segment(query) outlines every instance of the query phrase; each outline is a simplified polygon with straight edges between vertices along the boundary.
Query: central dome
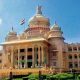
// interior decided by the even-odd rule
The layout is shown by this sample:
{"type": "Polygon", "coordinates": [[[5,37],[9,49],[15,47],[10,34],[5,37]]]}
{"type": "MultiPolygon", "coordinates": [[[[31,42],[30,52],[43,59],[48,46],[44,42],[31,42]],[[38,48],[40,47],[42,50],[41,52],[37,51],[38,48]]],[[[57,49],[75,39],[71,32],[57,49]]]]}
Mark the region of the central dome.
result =
{"type": "Polygon", "coordinates": [[[29,26],[36,25],[40,25],[49,26],[50,24],[49,19],[42,15],[41,6],[37,6],[36,10],[36,14],[32,17],[29,19],[29,26]]]}

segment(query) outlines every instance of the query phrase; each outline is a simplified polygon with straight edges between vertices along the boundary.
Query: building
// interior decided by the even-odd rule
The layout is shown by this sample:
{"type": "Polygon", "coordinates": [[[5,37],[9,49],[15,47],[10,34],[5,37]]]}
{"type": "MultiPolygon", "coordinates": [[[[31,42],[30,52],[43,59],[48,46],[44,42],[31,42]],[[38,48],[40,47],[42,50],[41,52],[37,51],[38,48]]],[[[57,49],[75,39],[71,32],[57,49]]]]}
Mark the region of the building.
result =
{"type": "Polygon", "coordinates": [[[3,50],[0,50],[0,70],[2,67],[2,59],[3,61],[2,56],[3,50]]]}
{"type": "Polygon", "coordinates": [[[80,65],[80,45],[79,43],[75,43],[69,44],[64,42],[63,31],[62,33],[61,29],[55,21],[55,24],[52,26],[50,26],[50,22],[49,19],[44,16],[43,15],[41,10],[41,6],[37,6],[35,15],[29,19],[28,23],[28,27],[19,35],[18,36],[16,32],[15,32],[13,28],[12,29],[7,35],[5,39],[5,42],[1,43],[1,44],[3,47],[2,64],[2,68],[11,68],[9,67],[16,68],[30,68],[43,67],[47,66],[45,67],[52,67],[57,70],[62,70],[60,69],[67,70],[71,68],[72,70],[72,68],[79,69],[80,65]]]}

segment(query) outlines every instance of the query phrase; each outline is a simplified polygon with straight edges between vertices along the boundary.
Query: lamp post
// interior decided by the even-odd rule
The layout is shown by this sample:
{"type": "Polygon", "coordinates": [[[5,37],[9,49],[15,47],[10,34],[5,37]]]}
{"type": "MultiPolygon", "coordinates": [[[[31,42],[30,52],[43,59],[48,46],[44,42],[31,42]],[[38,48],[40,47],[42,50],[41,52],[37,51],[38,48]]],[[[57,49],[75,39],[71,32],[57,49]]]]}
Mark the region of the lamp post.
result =
{"type": "Polygon", "coordinates": [[[40,69],[39,72],[39,80],[42,80],[41,73],[40,69]]]}
{"type": "Polygon", "coordinates": [[[9,76],[9,80],[12,80],[13,77],[12,72],[12,67],[10,70],[9,76]]]}
{"type": "Polygon", "coordinates": [[[70,69],[70,70],[73,75],[73,80],[75,80],[75,74],[76,70],[74,69],[70,69]]]}
{"type": "Polygon", "coordinates": [[[75,74],[76,70],[74,69],[72,69],[73,76],[73,80],[77,80],[74,78],[76,77],[75,74]]]}

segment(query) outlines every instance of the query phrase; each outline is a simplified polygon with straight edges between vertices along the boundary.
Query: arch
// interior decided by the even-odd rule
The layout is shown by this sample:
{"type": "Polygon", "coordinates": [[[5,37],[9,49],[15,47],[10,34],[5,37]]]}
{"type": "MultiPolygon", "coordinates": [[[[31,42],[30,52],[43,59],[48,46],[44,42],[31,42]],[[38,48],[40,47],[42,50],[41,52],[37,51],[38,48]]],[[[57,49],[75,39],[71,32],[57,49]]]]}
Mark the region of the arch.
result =
{"type": "Polygon", "coordinates": [[[68,51],[72,51],[72,47],[68,47],[68,51]]]}
{"type": "Polygon", "coordinates": [[[76,51],[77,51],[77,47],[73,47],[73,50],[76,51]]]}
{"type": "Polygon", "coordinates": [[[74,54],[74,58],[77,59],[77,54],[74,54]]]}
{"type": "Polygon", "coordinates": [[[80,59],[80,55],[79,53],[79,57],[80,59]]]}
{"type": "Polygon", "coordinates": [[[68,57],[70,59],[72,59],[72,55],[70,53],[68,57]]]}

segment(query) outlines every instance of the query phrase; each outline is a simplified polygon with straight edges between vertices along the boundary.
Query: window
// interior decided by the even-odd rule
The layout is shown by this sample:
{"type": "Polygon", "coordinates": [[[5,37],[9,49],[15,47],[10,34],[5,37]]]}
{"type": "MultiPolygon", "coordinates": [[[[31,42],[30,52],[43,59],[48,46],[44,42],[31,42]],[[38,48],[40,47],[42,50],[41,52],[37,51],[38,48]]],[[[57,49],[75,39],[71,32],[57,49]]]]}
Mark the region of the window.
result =
{"type": "Polygon", "coordinates": [[[74,65],[77,69],[78,66],[77,61],[74,65]]]}
{"type": "Polygon", "coordinates": [[[18,56],[16,59],[18,60],[18,56]]]}
{"type": "Polygon", "coordinates": [[[80,59],[80,54],[79,57],[80,59]]]}
{"type": "Polygon", "coordinates": [[[2,56],[1,52],[0,55],[1,56],[2,56]]]}
{"type": "Polygon", "coordinates": [[[57,52],[53,53],[53,55],[54,57],[58,55],[55,53],[57,52]]]}
{"type": "Polygon", "coordinates": [[[68,47],[68,51],[72,51],[72,47],[68,47]]]}
{"type": "Polygon", "coordinates": [[[80,47],[78,47],[79,52],[80,51],[80,47]]]}
{"type": "Polygon", "coordinates": [[[73,50],[76,51],[77,51],[77,47],[73,47],[73,50]]]}
{"type": "Polygon", "coordinates": [[[40,46],[40,50],[41,52],[41,48],[40,46]]]}
{"type": "Polygon", "coordinates": [[[32,59],[32,56],[30,55],[26,58],[31,59],[32,59]]]}
{"type": "Polygon", "coordinates": [[[77,59],[77,55],[74,55],[74,58],[77,59]]]}
{"type": "Polygon", "coordinates": [[[25,52],[25,49],[20,49],[20,52],[25,52]]]}
{"type": "Polygon", "coordinates": [[[56,66],[56,62],[53,62],[53,66],[56,66]]]}
{"type": "Polygon", "coordinates": [[[32,48],[28,48],[28,52],[32,52],[32,48]]]}
{"type": "Polygon", "coordinates": [[[26,57],[22,56],[22,60],[24,60],[24,58],[26,57]]]}
{"type": "Polygon", "coordinates": [[[73,66],[72,62],[69,62],[69,68],[73,68],[73,66]]]}
{"type": "Polygon", "coordinates": [[[38,48],[36,48],[36,51],[38,51],[38,48]]]}
{"type": "Polygon", "coordinates": [[[72,55],[69,55],[68,58],[71,59],[72,59],[72,55]]]}
{"type": "Polygon", "coordinates": [[[2,63],[2,60],[0,60],[0,63],[2,63]]]}

